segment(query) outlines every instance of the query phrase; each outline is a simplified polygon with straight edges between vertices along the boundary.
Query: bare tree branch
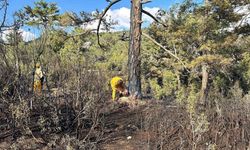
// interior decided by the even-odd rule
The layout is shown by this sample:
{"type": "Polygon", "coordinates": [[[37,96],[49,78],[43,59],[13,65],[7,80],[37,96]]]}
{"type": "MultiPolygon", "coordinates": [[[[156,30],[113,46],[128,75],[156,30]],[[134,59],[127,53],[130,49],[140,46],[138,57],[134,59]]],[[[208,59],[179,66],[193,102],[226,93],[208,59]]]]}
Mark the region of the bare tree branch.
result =
{"type": "Polygon", "coordinates": [[[115,4],[119,2],[120,1],[122,0],[115,0],[111,1],[109,5],[108,5],[100,16],[98,23],[97,30],[97,36],[98,44],[102,49],[103,47],[100,42],[100,37],[99,32],[102,20],[103,20],[103,18],[107,12],[110,8],[111,7],[115,4]]]}
{"type": "Polygon", "coordinates": [[[91,30],[86,30],[85,32],[72,35],[62,35],[67,37],[64,39],[64,41],[65,43],[68,39],[73,38],[74,40],[74,37],[79,36],[86,35],[92,32],[93,31],[95,31],[95,29],[89,29],[91,30]]]}
{"type": "Polygon", "coordinates": [[[150,40],[157,45],[163,49],[169,54],[178,60],[183,66],[183,67],[187,69],[187,68],[183,61],[169,50],[167,49],[162,45],[152,38],[147,34],[143,32],[142,31],[142,35],[149,39],[150,40]]]}
{"type": "Polygon", "coordinates": [[[241,27],[245,22],[247,25],[247,21],[250,17],[250,12],[246,14],[241,18],[241,19],[237,26],[237,27],[241,27]]]}
{"type": "Polygon", "coordinates": [[[80,18],[74,13],[68,13],[68,15],[70,18],[70,19],[74,21],[74,25],[80,25],[86,23],[92,22],[93,21],[97,19],[95,18],[91,18],[88,20],[83,20],[80,18]]]}
{"type": "Polygon", "coordinates": [[[4,10],[3,18],[2,22],[0,26],[0,32],[3,31],[1,30],[5,23],[6,18],[7,16],[7,12],[8,4],[7,0],[4,0],[3,5],[3,7],[2,7],[4,10]]]}
{"type": "Polygon", "coordinates": [[[162,25],[165,27],[167,27],[167,25],[166,25],[161,21],[159,20],[150,13],[147,11],[143,9],[142,8],[142,13],[146,14],[147,15],[153,19],[153,20],[162,25]]]}
{"type": "Polygon", "coordinates": [[[145,4],[153,1],[149,0],[141,0],[141,3],[144,4],[145,4]]]}
{"type": "Polygon", "coordinates": [[[12,29],[16,26],[14,24],[12,25],[6,25],[0,26],[0,30],[1,32],[9,30],[14,30],[12,29]]]}

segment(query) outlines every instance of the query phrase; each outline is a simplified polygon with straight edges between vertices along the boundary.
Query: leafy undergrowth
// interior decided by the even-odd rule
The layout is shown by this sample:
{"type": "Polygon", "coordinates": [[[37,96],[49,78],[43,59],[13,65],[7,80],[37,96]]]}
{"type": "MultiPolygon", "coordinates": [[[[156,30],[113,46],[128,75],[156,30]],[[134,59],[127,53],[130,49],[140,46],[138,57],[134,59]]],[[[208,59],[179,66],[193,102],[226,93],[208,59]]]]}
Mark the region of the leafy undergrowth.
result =
{"type": "Polygon", "coordinates": [[[65,149],[69,150],[78,149],[96,149],[111,150],[124,149],[128,150],[145,149],[226,149],[248,149],[249,148],[250,126],[249,128],[250,120],[247,114],[229,111],[219,115],[216,111],[211,110],[197,115],[197,119],[194,119],[185,109],[174,104],[166,104],[161,101],[148,100],[144,103],[131,108],[126,105],[115,104],[107,105],[100,110],[98,123],[82,128],[80,134],[76,136],[76,131],[52,132],[46,136],[39,134],[34,131],[32,135],[25,135],[19,136],[15,141],[11,138],[5,138],[0,145],[0,149],[65,149]]]}

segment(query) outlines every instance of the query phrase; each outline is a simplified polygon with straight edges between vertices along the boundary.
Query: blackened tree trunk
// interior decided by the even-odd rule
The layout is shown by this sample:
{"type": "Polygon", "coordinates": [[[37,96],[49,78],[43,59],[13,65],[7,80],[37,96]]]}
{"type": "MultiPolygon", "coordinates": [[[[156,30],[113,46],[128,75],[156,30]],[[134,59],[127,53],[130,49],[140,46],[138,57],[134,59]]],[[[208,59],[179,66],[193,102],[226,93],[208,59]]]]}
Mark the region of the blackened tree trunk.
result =
{"type": "Polygon", "coordinates": [[[141,61],[140,58],[141,35],[141,26],[142,20],[141,22],[142,11],[142,7],[141,0],[131,0],[131,4],[130,29],[130,39],[128,55],[128,79],[129,84],[128,86],[130,95],[136,98],[141,98],[142,94],[141,93],[141,81],[140,77],[141,73],[140,66],[141,61]]]}

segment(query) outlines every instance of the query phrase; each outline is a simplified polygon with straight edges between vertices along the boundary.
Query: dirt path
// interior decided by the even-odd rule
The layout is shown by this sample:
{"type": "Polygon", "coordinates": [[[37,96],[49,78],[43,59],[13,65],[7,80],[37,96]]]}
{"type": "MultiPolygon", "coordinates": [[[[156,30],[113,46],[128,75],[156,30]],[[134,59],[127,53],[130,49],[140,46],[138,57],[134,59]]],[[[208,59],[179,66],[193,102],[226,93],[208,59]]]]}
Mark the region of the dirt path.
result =
{"type": "MultiPolygon", "coordinates": [[[[152,147],[157,147],[157,140],[156,142],[157,133],[153,132],[154,131],[150,132],[150,131],[145,129],[145,115],[149,113],[153,113],[152,110],[156,109],[157,105],[159,105],[160,104],[149,102],[145,102],[133,108],[125,107],[118,109],[109,114],[104,117],[105,122],[104,123],[106,128],[103,130],[106,131],[107,140],[104,140],[101,144],[100,142],[99,148],[105,150],[115,150],[119,149],[124,150],[135,150],[148,149],[152,149],[152,147]]],[[[173,110],[177,108],[173,105],[172,107],[168,105],[169,113],[171,108],[173,110]]]]}

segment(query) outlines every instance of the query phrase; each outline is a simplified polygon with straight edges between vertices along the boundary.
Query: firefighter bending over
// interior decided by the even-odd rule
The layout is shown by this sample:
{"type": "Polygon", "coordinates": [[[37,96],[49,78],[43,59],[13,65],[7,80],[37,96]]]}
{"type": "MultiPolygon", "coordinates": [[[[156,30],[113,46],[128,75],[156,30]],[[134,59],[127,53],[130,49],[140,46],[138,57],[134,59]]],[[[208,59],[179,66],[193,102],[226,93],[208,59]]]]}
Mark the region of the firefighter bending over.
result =
{"type": "Polygon", "coordinates": [[[35,67],[34,76],[34,81],[33,90],[35,94],[41,95],[42,91],[43,82],[44,76],[44,74],[41,68],[40,63],[36,63],[35,67]]]}
{"type": "Polygon", "coordinates": [[[112,78],[110,82],[112,90],[112,99],[113,101],[119,98],[116,98],[116,93],[118,92],[120,97],[123,96],[128,96],[128,92],[126,88],[125,84],[122,78],[117,76],[116,76],[112,78]]]}

